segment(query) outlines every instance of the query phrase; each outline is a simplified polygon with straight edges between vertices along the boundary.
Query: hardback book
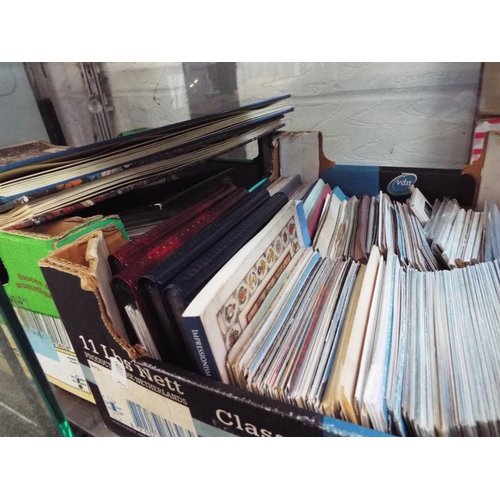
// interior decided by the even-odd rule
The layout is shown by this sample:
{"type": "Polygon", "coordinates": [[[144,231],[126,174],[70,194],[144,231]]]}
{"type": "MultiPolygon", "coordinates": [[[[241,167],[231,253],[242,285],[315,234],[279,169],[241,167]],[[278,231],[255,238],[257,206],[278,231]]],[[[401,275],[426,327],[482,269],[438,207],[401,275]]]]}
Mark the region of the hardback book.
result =
{"type": "Polygon", "coordinates": [[[130,337],[143,345],[153,358],[168,361],[173,361],[172,354],[161,340],[159,326],[151,316],[148,308],[144,303],[143,297],[139,294],[137,286],[138,279],[163,259],[179,248],[224,213],[230,210],[249,195],[247,190],[240,188],[235,188],[218,197],[214,198],[215,202],[204,211],[200,211],[196,208],[187,210],[181,219],[181,223],[176,225],[162,224],[161,231],[152,230],[151,246],[147,246],[147,239],[143,238],[135,245],[138,240],[131,241],[133,248],[121,254],[126,265],[124,269],[112,278],[112,287],[130,337]],[[157,240],[154,236],[160,232],[163,236],[157,240]],[[142,256],[136,252],[136,248],[142,249],[142,256]],[[167,226],[165,233],[163,226],[167,226]]]}
{"type": "MultiPolygon", "coordinates": [[[[138,279],[137,286],[144,307],[148,309],[148,313],[159,326],[161,333],[161,340],[173,354],[173,362],[178,366],[195,369],[196,365],[191,362],[191,356],[180,333],[179,329],[168,300],[164,295],[168,286],[177,276],[188,270],[190,265],[205,254],[210,248],[223,240],[227,233],[255,211],[270,198],[269,192],[263,187],[254,191],[231,210],[222,215],[187,241],[178,249],[163,259],[150,270],[138,279]]],[[[264,210],[269,211],[268,204],[264,210]]]]}
{"type": "Polygon", "coordinates": [[[193,338],[187,330],[183,317],[183,313],[189,304],[203,288],[238,251],[266,226],[276,214],[288,201],[284,193],[276,193],[243,220],[174,279],[161,291],[162,308],[157,301],[151,301],[162,309],[157,311],[160,315],[165,311],[167,315],[171,315],[173,328],[182,339],[190,356],[194,369],[200,373],[209,376],[215,373],[215,366],[205,355],[202,347],[193,345],[193,338]]]}
{"type": "Polygon", "coordinates": [[[197,295],[183,313],[187,333],[195,350],[202,353],[210,369],[211,376],[229,383],[229,378],[226,367],[226,355],[248,323],[257,312],[261,303],[279,278],[281,273],[300,249],[310,245],[310,241],[302,203],[290,201],[274,216],[267,226],[234,255],[197,295]]]}
{"type": "Polygon", "coordinates": [[[222,202],[224,203],[228,196],[244,192],[237,188],[229,180],[218,187],[215,191],[209,190],[205,193],[198,193],[191,199],[191,203],[172,217],[159,224],[141,236],[132,240],[129,244],[124,247],[119,249],[115,254],[111,254],[109,258],[112,271],[116,274],[124,269],[131,264],[135,264],[136,260],[169,235],[180,229],[191,219],[208,211],[213,210],[216,205],[222,202]]]}
{"type": "MultiPolygon", "coordinates": [[[[112,207],[120,217],[131,240],[136,238],[145,233],[163,221],[176,215],[204,197],[208,197],[224,184],[230,182],[229,173],[234,169],[230,168],[214,175],[197,179],[189,177],[188,184],[185,180],[173,181],[168,183],[162,183],[163,188],[160,192],[156,186],[154,193],[148,193],[137,190],[138,200],[122,197],[123,202],[112,207]]],[[[99,211],[108,210],[104,206],[99,211]]]]}

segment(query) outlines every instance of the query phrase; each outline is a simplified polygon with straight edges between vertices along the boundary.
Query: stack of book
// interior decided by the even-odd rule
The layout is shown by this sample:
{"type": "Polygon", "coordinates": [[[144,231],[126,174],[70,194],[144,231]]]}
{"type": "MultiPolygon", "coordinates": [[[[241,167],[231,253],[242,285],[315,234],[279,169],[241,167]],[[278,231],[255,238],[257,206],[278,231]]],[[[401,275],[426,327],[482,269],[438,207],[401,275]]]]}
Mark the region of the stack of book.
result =
{"type": "Polygon", "coordinates": [[[282,126],[281,117],[294,109],[280,102],[290,95],[286,95],[253,103],[207,116],[118,138],[103,142],[50,154],[36,158],[0,166],[0,228],[10,227],[23,228],[61,217],[124,193],[153,183],[168,176],[188,175],[193,167],[243,145],[275,130],[282,126]]]}
{"type": "MultiPolygon", "coordinates": [[[[302,204],[292,201],[279,212],[266,228],[237,253],[192,301],[182,315],[188,332],[197,342],[211,376],[253,392],[381,431],[401,435],[435,436],[476,435],[499,435],[500,403],[496,388],[500,364],[500,345],[497,340],[500,329],[500,265],[497,260],[463,268],[422,270],[406,257],[416,250],[412,245],[426,243],[429,253],[432,243],[427,241],[420,224],[419,239],[403,233],[421,223],[406,210],[400,211],[412,222],[399,226],[403,236],[399,239],[395,205],[382,193],[378,199],[379,213],[393,214],[380,218],[383,231],[363,231],[379,234],[374,240],[385,242],[384,251],[375,243],[360,259],[352,258],[345,234],[338,246],[346,252],[331,256],[323,255],[308,244],[308,227],[302,204]],[[290,258],[282,260],[285,234],[301,235],[290,258]],[[293,230],[285,223],[295,211],[293,230]]],[[[339,211],[337,218],[341,225],[352,226],[349,233],[356,234],[356,222],[345,223],[339,211]]],[[[359,202],[351,213],[364,213],[359,202]]],[[[485,246],[495,246],[484,233],[485,246]]],[[[365,203],[367,214],[373,202],[369,198],[365,203]]]]}

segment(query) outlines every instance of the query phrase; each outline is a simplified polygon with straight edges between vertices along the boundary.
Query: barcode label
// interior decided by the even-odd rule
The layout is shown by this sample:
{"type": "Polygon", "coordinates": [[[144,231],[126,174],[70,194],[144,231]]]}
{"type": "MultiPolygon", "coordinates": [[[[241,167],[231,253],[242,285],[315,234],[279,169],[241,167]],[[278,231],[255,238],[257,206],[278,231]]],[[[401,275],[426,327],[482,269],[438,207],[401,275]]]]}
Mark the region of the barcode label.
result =
{"type": "Polygon", "coordinates": [[[127,404],[132,415],[136,427],[150,435],[158,437],[195,437],[195,433],[176,424],[147,410],[141,406],[127,399],[127,404]]]}
{"type": "Polygon", "coordinates": [[[49,335],[55,347],[73,352],[73,349],[65,327],[60,319],[23,309],[15,307],[15,310],[21,324],[25,330],[30,330],[31,332],[40,334],[45,333],[49,335]]]}

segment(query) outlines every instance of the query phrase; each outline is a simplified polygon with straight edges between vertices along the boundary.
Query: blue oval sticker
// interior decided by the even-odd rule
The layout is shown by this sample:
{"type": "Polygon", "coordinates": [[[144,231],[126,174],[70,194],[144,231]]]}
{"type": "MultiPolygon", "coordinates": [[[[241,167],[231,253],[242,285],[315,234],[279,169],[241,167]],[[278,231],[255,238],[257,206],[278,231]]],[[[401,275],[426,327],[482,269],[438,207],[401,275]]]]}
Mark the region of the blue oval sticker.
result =
{"type": "Polygon", "coordinates": [[[404,173],[393,179],[388,185],[387,189],[388,193],[394,196],[400,196],[407,195],[411,194],[413,186],[417,180],[417,175],[410,173],[404,173]]]}

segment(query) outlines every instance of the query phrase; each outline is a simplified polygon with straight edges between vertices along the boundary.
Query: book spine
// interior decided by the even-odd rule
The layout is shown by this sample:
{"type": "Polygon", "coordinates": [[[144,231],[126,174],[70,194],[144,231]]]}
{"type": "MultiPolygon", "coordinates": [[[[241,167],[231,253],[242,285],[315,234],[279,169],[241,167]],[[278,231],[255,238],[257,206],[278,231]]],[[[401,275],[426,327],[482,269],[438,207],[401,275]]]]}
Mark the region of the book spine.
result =
{"type": "Polygon", "coordinates": [[[191,357],[187,351],[187,348],[176,324],[172,322],[167,311],[169,304],[163,304],[159,291],[154,282],[142,276],[138,281],[137,287],[139,293],[143,298],[143,304],[144,308],[148,308],[148,315],[159,327],[159,331],[161,332],[162,342],[164,341],[169,356],[166,360],[178,366],[192,371],[194,367],[192,366],[191,357]]]}
{"type": "Polygon", "coordinates": [[[60,218],[68,216],[74,212],[108,200],[116,196],[120,195],[137,188],[147,185],[148,181],[142,180],[124,187],[111,190],[103,194],[88,198],[87,200],[68,205],[60,209],[48,211],[40,215],[9,224],[9,229],[23,229],[34,226],[60,218]]]}
{"type": "Polygon", "coordinates": [[[4,205],[22,199],[24,203],[31,201],[81,185],[112,174],[118,173],[124,170],[124,167],[116,167],[81,176],[76,176],[56,184],[47,185],[22,193],[9,196],[0,196],[0,205],[4,205]]]}
{"type": "Polygon", "coordinates": [[[1,204],[1,197],[0,200],[0,213],[4,213],[18,206],[26,203],[29,202],[29,198],[25,196],[20,196],[22,197],[16,197],[11,201],[1,204]]]}
{"type": "Polygon", "coordinates": [[[299,202],[297,202],[296,209],[298,217],[302,238],[304,242],[304,247],[308,248],[307,247],[311,246],[311,239],[309,235],[307,220],[305,215],[304,206],[302,201],[299,202]]]}
{"type": "Polygon", "coordinates": [[[221,376],[210,348],[206,333],[200,317],[182,317],[186,328],[186,339],[193,354],[197,364],[200,373],[214,379],[221,380],[221,376]]]}
{"type": "Polygon", "coordinates": [[[197,217],[214,213],[219,209],[224,210],[228,202],[230,203],[233,198],[245,190],[239,190],[232,184],[224,185],[223,187],[212,194],[212,196],[204,197],[188,207],[166,220],[157,225],[152,229],[120,249],[114,254],[114,258],[121,262],[122,267],[127,267],[129,262],[134,262],[134,260],[145,255],[147,251],[184,228],[197,217]]]}
{"type": "Polygon", "coordinates": [[[331,193],[331,189],[327,183],[324,189],[322,194],[315,208],[308,226],[309,235],[311,239],[313,238],[321,215],[322,211],[327,195],[331,193]]]}

